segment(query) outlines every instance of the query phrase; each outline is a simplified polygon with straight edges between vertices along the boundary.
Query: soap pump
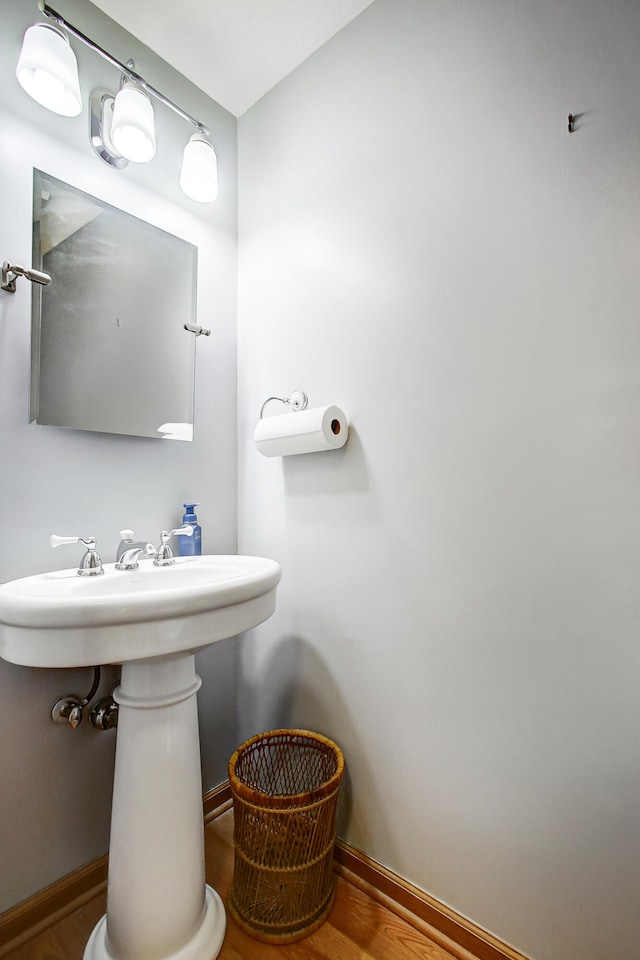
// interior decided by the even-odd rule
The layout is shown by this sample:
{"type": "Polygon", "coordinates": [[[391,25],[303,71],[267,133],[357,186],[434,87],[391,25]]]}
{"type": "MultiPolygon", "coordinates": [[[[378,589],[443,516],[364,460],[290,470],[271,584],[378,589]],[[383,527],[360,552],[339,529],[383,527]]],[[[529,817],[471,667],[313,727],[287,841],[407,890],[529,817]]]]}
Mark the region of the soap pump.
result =
{"type": "Polygon", "coordinates": [[[193,536],[187,536],[183,535],[178,537],[178,550],[179,556],[198,556],[202,554],[201,537],[201,529],[194,509],[200,503],[184,503],[185,512],[181,523],[189,525],[193,528],[193,536]]]}

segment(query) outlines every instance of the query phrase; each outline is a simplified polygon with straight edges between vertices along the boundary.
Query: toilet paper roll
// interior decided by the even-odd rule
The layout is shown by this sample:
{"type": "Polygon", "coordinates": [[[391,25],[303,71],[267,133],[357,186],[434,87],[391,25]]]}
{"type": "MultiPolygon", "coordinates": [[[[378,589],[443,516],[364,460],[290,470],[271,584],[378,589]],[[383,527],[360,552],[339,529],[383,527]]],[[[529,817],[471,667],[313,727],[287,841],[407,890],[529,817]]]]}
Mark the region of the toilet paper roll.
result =
{"type": "Polygon", "coordinates": [[[324,406],[291,413],[262,418],[257,424],[254,433],[254,441],[259,452],[266,457],[284,456],[335,449],[342,447],[347,441],[349,425],[344,412],[335,405],[324,406]]]}

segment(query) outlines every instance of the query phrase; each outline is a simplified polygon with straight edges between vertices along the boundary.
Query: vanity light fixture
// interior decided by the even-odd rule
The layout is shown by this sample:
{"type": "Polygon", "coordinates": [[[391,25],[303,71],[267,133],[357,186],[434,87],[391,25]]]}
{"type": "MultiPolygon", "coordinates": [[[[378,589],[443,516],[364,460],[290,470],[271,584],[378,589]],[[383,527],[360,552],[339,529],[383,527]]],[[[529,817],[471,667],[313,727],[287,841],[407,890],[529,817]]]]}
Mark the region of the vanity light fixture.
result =
{"type": "Polygon", "coordinates": [[[17,80],[28,95],[51,111],[63,116],[78,116],[82,111],[82,102],[79,82],[77,61],[66,34],[55,26],[45,23],[39,23],[27,28],[16,70],[17,80]]]}
{"type": "Polygon", "coordinates": [[[218,194],[217,161],[214,149],[209,140],[200,132],[192,135],[184,149],[182,166],[180,178],[180,185],[184,193],[193,200],[204,202],[209,202],[215,200],[218,194]]]}
{"type": "Polygon", "coordinates": [[[211,202],[218,195],[217,162],[215,151],[209,139],[210,131],[199,121],[157,90],[135,71],[133,61],[122,63],[67,21],[43,0],[38,0],[38,10],[53,23],[37,23],[26,31],[16,72],[19,83],[30,96],[48,109],[65,116],[76,116],[83,110],[76,61],[67,33],[71,35],[92,49],[121,72],[123,81],[116,95],[95,91],[91,98],[90,113],[90,138],[93,148],[102,160],[120,170],[130,161],[138,163],[147,162],[154,157],[156,150],[154,115],[151,98],[158,100],[197,129],[184,148],[180,183],[182,190],[189,198],[199,202],[211,202]]]}
{"type": "Polygon", "coordinates": [[[112,143],[122,157],[130,161],[141,163],[150,161],[155,155],[156,150],[155,129],[153,108],[150,99],[141,87],[129,81],[124,83],[114,99],[110,133],[112,143]]]}

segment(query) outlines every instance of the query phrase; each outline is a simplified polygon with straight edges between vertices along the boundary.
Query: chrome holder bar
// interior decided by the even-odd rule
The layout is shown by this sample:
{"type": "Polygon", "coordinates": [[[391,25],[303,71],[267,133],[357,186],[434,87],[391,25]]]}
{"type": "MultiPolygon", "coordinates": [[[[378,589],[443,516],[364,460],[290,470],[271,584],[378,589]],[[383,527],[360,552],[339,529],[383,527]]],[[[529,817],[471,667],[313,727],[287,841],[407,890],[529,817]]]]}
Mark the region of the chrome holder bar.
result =
{"type": "Polygon", "coordinates": [[[76,38],[96,52],[104,59],[119,70],[129,79],[138,84],[149,94],[161,102],[192,125],[205,136],[210,136],[210,130],[200,121],[189,114],[150,84],[132,68],[117,59],[66,20],[66,19],[42,0],[38,0],[38,7],[44,16],[63,28],[76,38]]]}
{"type": "Polygon", "coordinates": [[[269,402],[275,400],[290,406],[294,412],[306,409],[308,402],[308,397],[304,391],[299,389],[292,392],[290,397],[282,397],[273,396],[266,399],[262,405],[259,419],[263,418],[265,408],[269,402]]]}

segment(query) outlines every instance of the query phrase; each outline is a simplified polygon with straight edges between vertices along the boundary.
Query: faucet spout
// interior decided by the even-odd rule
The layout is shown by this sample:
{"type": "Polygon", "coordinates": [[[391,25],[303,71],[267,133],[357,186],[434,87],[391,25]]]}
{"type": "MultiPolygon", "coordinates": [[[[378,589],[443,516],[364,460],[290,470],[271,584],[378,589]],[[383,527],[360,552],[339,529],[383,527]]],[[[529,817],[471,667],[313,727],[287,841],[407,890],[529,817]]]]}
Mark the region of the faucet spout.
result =
{"type": "MultiPolygon", "coordinates": [[[[115,569],[120,570],[134,570],[138,568],[139,564],[138,562],[141,557],[150,556],[155,556],[156,552],[155,547],[151,543],[140,541],[134,541],[132,537],[123,537],[118,546],[116,553],[116,558],[115,569]]],[[[130,533],[130,531],[123,531],[123,533],[130,533]]]]}

